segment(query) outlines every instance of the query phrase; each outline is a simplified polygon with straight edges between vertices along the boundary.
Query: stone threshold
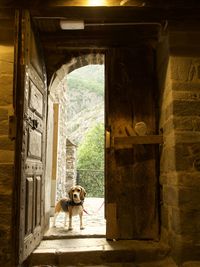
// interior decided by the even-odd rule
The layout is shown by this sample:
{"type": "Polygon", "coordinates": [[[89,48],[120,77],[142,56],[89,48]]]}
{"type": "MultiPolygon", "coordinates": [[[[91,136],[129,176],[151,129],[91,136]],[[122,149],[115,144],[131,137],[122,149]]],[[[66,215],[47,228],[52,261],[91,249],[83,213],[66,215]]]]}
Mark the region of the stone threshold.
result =
{"type": "MultiPolygon", "coordinates": [[[[160,242],[146,241],[127,240],[109,241],[104,238],[75,238],[73,239],[43,240],[36,250],[32,254],[30,258],[30,266],[42,265],[69,266],[81,266],[88,265],[92,266],[97,265],[108,263],[145,263],[165,261],[168,257],[170,251],[168,246],[160,242]]],[[[170,265],[174,267],[177,265],[170,265]]]]}

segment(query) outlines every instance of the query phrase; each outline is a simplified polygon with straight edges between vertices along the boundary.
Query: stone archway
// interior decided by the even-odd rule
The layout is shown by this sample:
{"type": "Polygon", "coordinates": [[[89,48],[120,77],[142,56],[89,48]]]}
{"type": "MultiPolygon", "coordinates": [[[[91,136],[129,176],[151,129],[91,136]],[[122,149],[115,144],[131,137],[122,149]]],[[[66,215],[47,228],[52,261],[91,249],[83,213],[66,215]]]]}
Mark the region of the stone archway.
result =
{"type": "Polygon", "coordinates": [[[72,57],[68,62],[64,64],[56,71],[52,77],[49,87],[49,93],[48,108],[49,106],[48,115],[48,132],[47,137],[49,150],[54,151],[48,155],[49,161],[47,158],[47,170],[48,174],[47,177],[51,177],[51,186],[48,186],[52,189],[50,193],[51,197],[50,204],[52,212],[55,204],[56,196],[59,198],[65,196],[71,186],[76,182],[71,178],[69,182],[66,178],[66,136],[66,125],[67,123],[66,118],[67,108],[66,104],[67,98],[67,86],[66,82],[67,76],[70,73],[74,70],[88,65],[104,64],[104,55],[105,54],[101,53],[92,52],[87,54],[83,54],[76,57],[72,57]],[[56,190],[58,193],[56,194],[56,190]]]}

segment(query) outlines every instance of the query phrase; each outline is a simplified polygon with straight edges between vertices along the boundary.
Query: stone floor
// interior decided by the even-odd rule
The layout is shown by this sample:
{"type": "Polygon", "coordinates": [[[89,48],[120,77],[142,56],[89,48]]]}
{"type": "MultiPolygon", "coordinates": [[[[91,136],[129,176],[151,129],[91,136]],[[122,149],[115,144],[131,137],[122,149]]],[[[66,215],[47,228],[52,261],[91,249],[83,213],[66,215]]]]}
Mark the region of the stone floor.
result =
{"type": "Polygon", "coordinates": [[[108,241],[104,238],[75,238],[71,239],[43,240],[37,249],[33,253],[29,267],[36,266],[50,266],[63,267],[102,266],[136,267],[177,267],[172,260],[168,257],[169,251],[169,247],[164,244],[158,242],[148,241],[124,240],[112,241],[108,241]]]}
{"type": "Polygon", "coordinates": [[[177,267],[171,258],[169,256],[168,258],[169,250],[168,246],[159,242],[129,240],[109,241],[105,239],[106,225],[104,217],[104,198],[87,198],[84,203],[84,208],[88,212],[84,214],[84,218],[85,230],[79,230],[79,216],[73,217],[73,230],[69,231],[68,228],[63,226],[64,219],[64,215],[62,212],[57,218],[56,227],[52,227],[52,217],[50,221],[50,228],[45,235],[44,239],[33,253],[30,259],[29,267],[110,267],[177,267]]]}
{"type": "Polygon", "coordinates": [[[86,212],[84,212],[83,221],[85,229],[81,230],[79,228],[79,216],[77,216],[73,217],[73,230],[68,231],[68,220],[66,225],[64,228],[64,213],[60,213],[57,218],[56,223],[56,227],[52,227],[53,217],[50,218],[50,226],[49,230],[45,233],[44,239],[55,239],[81,237],[103,237],[105,236],[106,228],[106,222],[104,218],[104,198],[86,198],[84,202],[84,208],[86,212]]]}

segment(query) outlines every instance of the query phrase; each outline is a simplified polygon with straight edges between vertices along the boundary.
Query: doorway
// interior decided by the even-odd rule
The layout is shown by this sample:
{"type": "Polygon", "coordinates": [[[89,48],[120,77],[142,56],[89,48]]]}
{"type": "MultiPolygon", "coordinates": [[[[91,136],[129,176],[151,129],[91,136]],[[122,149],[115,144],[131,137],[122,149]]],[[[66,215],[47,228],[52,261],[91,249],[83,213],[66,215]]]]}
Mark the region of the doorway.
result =
{"type": "MultiPolygon", "coordinates": [[[[154,82],[155,74],[155,63],[154,50],[150,43],[138,46],[120,47],[107,47],[106,52],[105,68],[106,100],[105,107],[106,149],[105,199],[106,221],[106,239],[156,239],[158,235],[158,197],[157,154],[153,142],[145,143],[151,138],[141,138],[135,134],[135,127],[138,122],[144,122],[147,126],[146,135],[157,135],[156,103],[154,82]]],[[[26,93],[24,109],[33,117],[23,117],[22,120],[31,138],[26,139],[26,134],[21,142],[28,151],[25,155],[24,161],[33,165],[22,166],[21,170],[26,188],[20,191],[22,209],[19,218],[25,218],[25,223],[21,219],[21,242],[22,260],[27,257],[42,238],[44,227],[49,214],[50,190],[50,177],[55,180],[59,169],[52,170],[52,160],[61,163],[62,159],[65,163],[61,166],[66,166],[66,149],[64,155],[58,159],[58,153],[47,153],[54,150],[54,141],[66,148],[66,134],[63,142],[58,137],[58,128],[54,127],[55,131],[50,131],[53,115],[62,116],[65,121],[66,117],[60,105],[65,99],[65,77],[75,69],[90,64],[103,64],[105,54],[87,50],[80,55],[82,50],[76,50],[76,57],[74,51],[67,52],[70,59],[66,60],[66,53],[61,54],[60,61],[62,67],[54,74],[50,83],[50,90],[48,96],[48,104],[47,141],[46,134],[46,123],[46,104],[47,96],[46,83],[37,84],[35,80],[44,81],[33,74],[40,72],[42,78],[46,73],[40,61],[41,57],[36,48],[39,43],[35,41],[34,33],[31,29],[30,21],[27,16],[28,25],[23,31],[31,31],[31,35],[27,33],[26,37],[30,42],[26,42],[28,54],[23,55],[28,62],[26,66],[27,74],[26,91],[21,87],[26,93]],[[35,222],[35,214],[38,214],[37,228],[38,232],[38,241],[34,235],[33,223],[29,215],[34,211],[34,224],[35,222]],[[36,139],[39,149],[39,154],[33,145],[36,139]],[[29,201],[24,209],[25,198],[29,201]],[[29,230],[24,233],[24,225],[29,230]],[[41,112],[37,115],[39,107],[41,112]],[[29,237],[36,241],[32,242],[29,237]]],[[[66,167],[58,176],[63,174],[66,179],[66,167]]],[[[24,75],[23,71],[20,78],[24,81],[24,75]]],[[[58,121],[53,120],[58,127],[58,121]]],[[[61,130],[67,129],[64,126],[61,130]]],[[[65,187],[61,189],[65,191],[65,187]]]]}
{"type": "MultiPolygon", "coordinates": [[[[53,108],[53,130],[49,130],[48,137],[49,141],[53,140],[52,170],[51,189],[51,207],[50,228],[45,235],[46,240],[50,236],[55,238],[59,237],[86,236],[105,236],[106,230],[106,225],[104,215],[104,174],[105,159],[104,143],[105,133],[104,119],[105,99],[104,55],[95,54],[91,55],[83,56],[89,59],[87,66],[79,66],[63,77],[63,82],[58,85],[56,90],[55,88],[56,78],[52,83],[50,88],[53,105],[49,103],[49,109],[53,108]],[[84,218],[85,230],[79,230],[79,216],[73,217],[74,227],[73,231],[67,231],[67,225],[63,227],[64,219],[64,214],[62,213],[57,217],[56,228],[51,228],[52,224],[55,204],[60,198],[69,196],[67,193],[74,184],[79,184],[84,187],[87,193],[84,202],[84,218]]],[[[61,67],[67,71],[67,65],[61,67]]]]}

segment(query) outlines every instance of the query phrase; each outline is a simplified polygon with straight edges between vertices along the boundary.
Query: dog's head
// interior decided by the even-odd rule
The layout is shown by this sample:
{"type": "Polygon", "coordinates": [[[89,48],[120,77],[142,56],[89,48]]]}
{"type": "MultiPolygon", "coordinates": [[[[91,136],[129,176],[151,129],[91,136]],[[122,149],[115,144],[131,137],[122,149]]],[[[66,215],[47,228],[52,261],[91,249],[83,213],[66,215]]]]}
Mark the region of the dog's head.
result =
{"type": "Polygon", "coordinates": [[[78,185],[71,187],[71,188],[68,193],[70,199],[74,201],[75,203],[79,203],[84,200],[86,193],[85,189],[81,186],[79,185],[78,185]]]}

